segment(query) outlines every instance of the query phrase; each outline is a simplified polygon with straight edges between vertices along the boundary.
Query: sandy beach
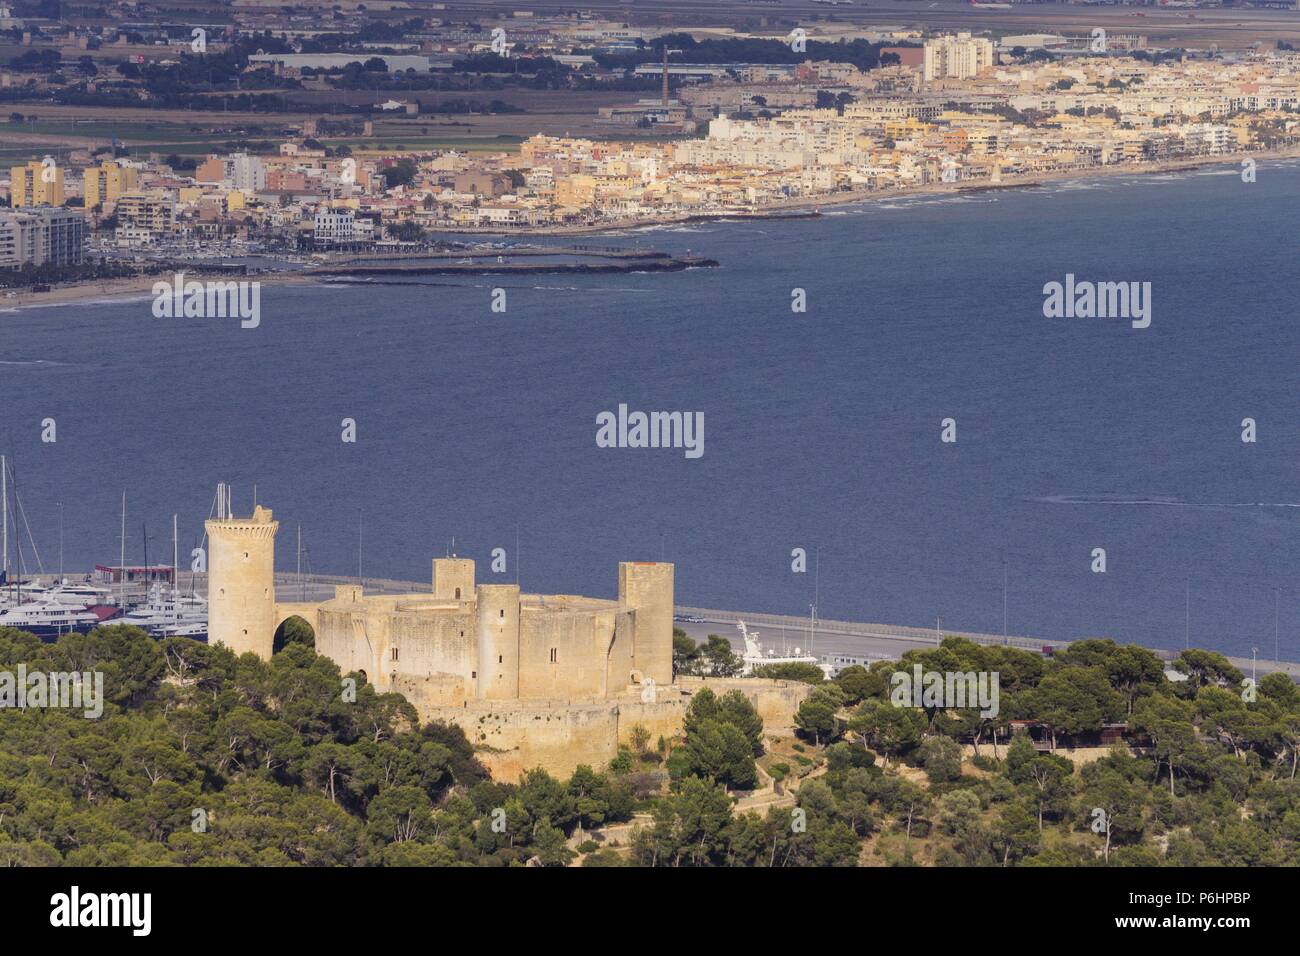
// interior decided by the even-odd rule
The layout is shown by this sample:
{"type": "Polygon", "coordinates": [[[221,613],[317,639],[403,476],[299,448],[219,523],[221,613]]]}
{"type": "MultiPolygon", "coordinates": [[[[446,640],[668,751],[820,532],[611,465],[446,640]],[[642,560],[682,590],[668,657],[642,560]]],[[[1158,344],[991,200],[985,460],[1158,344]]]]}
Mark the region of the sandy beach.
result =
{"type": "MultiPolygon", "coordinates": [[[[154,284],[160,281],[172,281],[168,275],[150,275],[74,283],[52,286],[50,291],[37,293],[26,290],[8,290],[0,293],[0,315],[7,311],[48,306],[151,297],[154,284]]],[[[292,273],[259,273],[248,278],[262,283],[311,282],[311,278],[292,273]]],[[[206,273],[200,268],[186,273],[187,277],[198,279],[208,275],[228,281],[238,278],[226,273],[206,273]]]]}

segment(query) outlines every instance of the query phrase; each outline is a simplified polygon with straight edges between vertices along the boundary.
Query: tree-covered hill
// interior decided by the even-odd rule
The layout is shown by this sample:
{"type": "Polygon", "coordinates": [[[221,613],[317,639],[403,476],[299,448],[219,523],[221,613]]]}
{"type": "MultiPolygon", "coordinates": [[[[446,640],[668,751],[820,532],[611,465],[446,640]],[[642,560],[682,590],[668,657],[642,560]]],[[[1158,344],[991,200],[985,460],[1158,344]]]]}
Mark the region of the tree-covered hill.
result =
{"type": "MultiPolygon", "coordinates": [[[[1300,690],[1284,675],[1268,675],[1255,686],[1218,654],[1188,650],[1175,663],[1186,679],[1171,681],[1151,651],[1101,640],[1077,642],[1052,659],[1010,648],[980,646],[959,639],[822,681],[819,673],[789,674],[817,685],[797,716],[799,740],[766,728],[742,693],[696,693],[678,739],[653,742],[640,727],[608,768],[580,767],[567,782],[533,769],[516,786],[491,781],[458,727],[421,722],[399,694],[381,694],[314,651],[296,631],[270,662],[178,637],[158,642],[133,627],[111,626],[46,644],[29,634],[0,628],[0,687],[16,673],[101,672],[104,682],[103,712],[90,720],[78,709],[0,706],[0,864],[22,865],[506,866],[510,865],[779,866],[922,865],[1295,865],[1300,863],[1300,690]],[[890,694],[893,675],[919,665],[926,671],[998,673],[1000,701],[995,717],[970,709],[901,706],[890,694]],[[1104,727],[1123,728],[1124,738],[1110,749],[1072,750],[1104,727]],[[613,850],[591,839],[610,824],[622,824],[623,845],[613,850]],[[737,798],[747,796],[769,804],[759,812],[738,810],[737,798]]],[[[677,656],[707,670],[730,662],[682,645],[677,656]]]]}
{"type": "Polygon", "coordinates": [[[542,772],[529,775],[517,788],[491,783],[460,729],[437,723],[419,724],[413,707],[397,694],[378,694],[355,675],[349,682],[335,664],[301,644],[289,644],[268,662],[179,637],[157,642],[138,629],[115,625],[47,644],[24,632],[0,629],[0,672],[103,672],[105,705],[101,717],[88,720],[80,709],[0,708],[0,862],[10,865],[423,865],[467,863],[503,865],[540,855],[546,862],[565,862],[563,827],[599,822],[612,805],[630,804],[630,790],[590,772],[562,785],[542,772]],[[499,835],[488,825],[497,806],[510,814],[508,831],[499,835]]]}

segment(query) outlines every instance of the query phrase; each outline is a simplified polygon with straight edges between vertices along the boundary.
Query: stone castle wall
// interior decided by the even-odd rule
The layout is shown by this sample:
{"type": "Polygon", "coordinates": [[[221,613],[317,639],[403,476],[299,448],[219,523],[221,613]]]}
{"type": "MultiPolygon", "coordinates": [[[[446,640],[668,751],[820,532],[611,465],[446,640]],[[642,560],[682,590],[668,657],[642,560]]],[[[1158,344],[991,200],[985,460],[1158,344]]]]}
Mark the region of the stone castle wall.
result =
{"type": "Polygon", "coordinates": [[[525,771],[541,766],[555,777],[567,777],[581,764],[603,769],[617,753],[618,705],[611,702],[569,703],[469,700],[459,707],[432,707],[421,697],[421,704],[412,699],[423,721],[439,721],[459,726],[476,750],[476,756],[496,780],[516,783],[525,771]]]}
{"type": "Polygon", "coordinates": [[[524,771],[540,766],[556,777],[566,777],[583,763],[600,771],[617,755],[619,744],[629,745],[632,728],[638,724],[647,730],[652,748],[661,736],[670,741],[682,732],[683,720],[693,694],[706,686],[719,696],[733,689],[743,692],[763,718],[766,733],[790,729],[796,710],[811,691],[810,685],[796,682],[746,678],[686,678],[666,687],[656,687],[653,700],[644,699],[642,688],[629,688],[608,700],[534,701],[501,701],[465,700],[454,704],[435,679],[426,678],[400,678],[393,687],[415,706],[422,721],[439,721],[458,725],[476,749],[478,758],[498,781],[516,782],[524,771]]]}

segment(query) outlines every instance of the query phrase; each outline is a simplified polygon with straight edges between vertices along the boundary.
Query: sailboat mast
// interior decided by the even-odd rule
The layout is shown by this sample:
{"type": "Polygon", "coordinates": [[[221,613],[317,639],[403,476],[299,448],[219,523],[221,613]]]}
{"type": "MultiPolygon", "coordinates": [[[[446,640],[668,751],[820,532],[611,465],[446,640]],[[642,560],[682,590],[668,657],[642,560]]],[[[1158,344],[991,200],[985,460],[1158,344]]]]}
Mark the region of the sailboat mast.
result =
{"type": "Polygon", "coordinates": [[[119,574],[119,600],[123,608],[125,608],[125,564],[126,512],[126,494],[125,489],[122,494],[121,516],[120,551],[119,574]]]}
{"type": "MultiPolygon", "coordinates": [[[[15,526],[15,566],[19,579],[24,575],[24,562],[22,554],[22,548],[21,533],[18,526],[19,513],[19,506],[17,494],[17,481],[15,472],[12,493],[13,503],[12,510],[15,526]]],[[[17,587],[18,595],[21,601],[21,580],[17,587]]]]}
{"type": "Polygon", "coordinates": [[[7,474],[7,461],[4,456],[0,456],[0,516],[0,526],[2,530],[0,534],[0,572],[4,572],[0,575],[7,583],[9,566],[8,555],[8,507],[7,474]]]}
{"type": "Polygon", "coordinates": [[[173,616],[174,630],[178,629],[179,619],[179,607],[180,601],[178,575],[178,531],[177,516],[174,512],[173,519],[173,563],[172,586],[173,616]]]}

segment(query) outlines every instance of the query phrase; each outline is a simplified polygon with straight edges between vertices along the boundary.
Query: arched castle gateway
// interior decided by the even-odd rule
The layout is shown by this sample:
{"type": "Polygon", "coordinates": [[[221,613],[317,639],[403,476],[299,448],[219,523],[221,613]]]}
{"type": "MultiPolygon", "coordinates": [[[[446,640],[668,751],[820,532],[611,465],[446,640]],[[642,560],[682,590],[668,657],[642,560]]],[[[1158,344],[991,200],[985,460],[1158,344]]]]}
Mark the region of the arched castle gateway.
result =
{"type": "Polygon", "coordinates": [[[617,599],[522,594],[517,584],[476,584],[474,561],[455,557],[433,559],[430,591],[398,595],[366,595],[359,585],[338,586],[334,598],[321,603],[277,603],[274,590],[274,539],[278,526],[270,510],[258,505],[250,518],[219,518],[205,522],[209,540],[209,641],[269,659],[277,626],[292,616],[303,617],[315,630],[317,652],[331,658],[346,672],[363,672],[379,692],[398,691],[414,705],[423,720],[443,720],[460,725],[496,777],[511,780],[534,765],[567,775],[581,762],[602,768],[637,723],[655,738],[677,733],[691,692],[706,684],[720,693],[738,686],[751,698],[770,727],[789,727],[807,685],[751,679],[672,679],[672,649],[674,565],[661,562],[624,562],[619,565],[617,599]]]}

